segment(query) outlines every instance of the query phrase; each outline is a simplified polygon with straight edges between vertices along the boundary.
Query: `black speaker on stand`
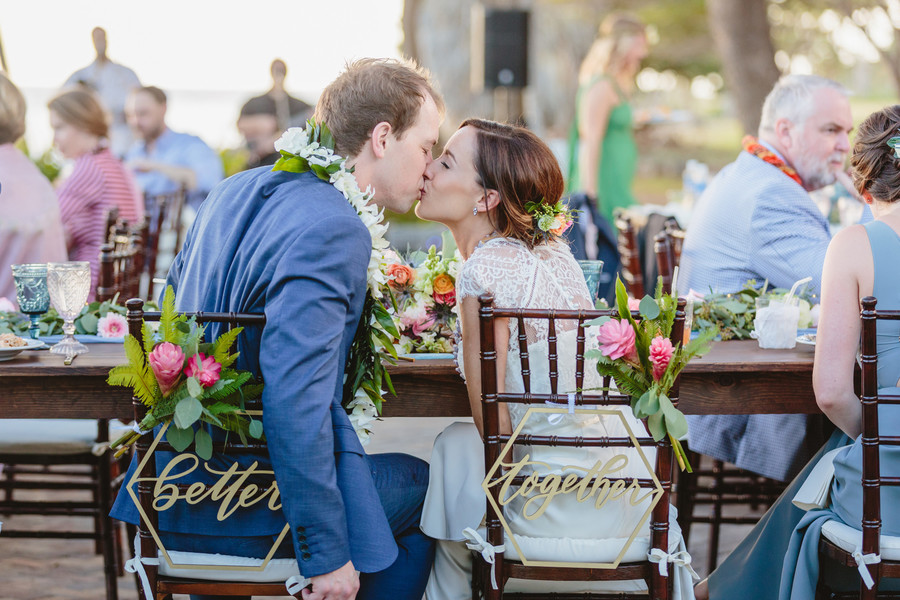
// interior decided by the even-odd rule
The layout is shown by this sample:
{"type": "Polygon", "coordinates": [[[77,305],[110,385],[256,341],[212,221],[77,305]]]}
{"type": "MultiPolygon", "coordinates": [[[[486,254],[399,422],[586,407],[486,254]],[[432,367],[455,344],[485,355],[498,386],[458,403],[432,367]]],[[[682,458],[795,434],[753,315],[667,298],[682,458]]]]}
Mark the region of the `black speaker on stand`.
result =
{"type": "Polygon", "coordinates": [[[528,84],[528,58],[529,12],[521,9],[498,9],[475,4],[471,13],[471,87],[476,94],[486,90],[493,90],[495,120],[523,123],[522,91],[528,84]]]}

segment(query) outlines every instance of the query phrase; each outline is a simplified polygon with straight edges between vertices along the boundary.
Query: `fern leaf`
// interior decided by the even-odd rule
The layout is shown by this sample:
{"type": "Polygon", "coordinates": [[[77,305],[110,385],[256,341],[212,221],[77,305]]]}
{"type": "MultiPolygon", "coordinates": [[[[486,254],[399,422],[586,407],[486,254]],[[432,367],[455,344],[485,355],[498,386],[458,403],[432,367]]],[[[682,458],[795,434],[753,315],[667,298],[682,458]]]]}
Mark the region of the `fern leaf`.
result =
{"type": "Polygon", "coordinates": [[[221,334],[215,342],[213,354],[215,360],[224,366],[230,366],[224,362],[229,356],[229,351],[234,344],[238,336],[243,329],[242,327],[237,327],[221,334]]]}
{"type": "Polygon", "coordinates": [[[142,332],[143,344],[143,348],[145,355],[149,355],[152,351],[155,345],[155,340],[154,333],[150,327],[147,322],[143,322],[141,328],[142,332]]]}
{"type": "Polygon", "coordinates": [[[175,296],[173,287],[171,285],[166,287],[161,308],[160,329],[164,340],[170,341],[176,338],[176,324],[177,314],[175,306],[175,296]]]}
{"type": "Polygon", "coordinates": [[[152,387],[148,386],[141,373],[130,365],[123,365],[112,368],[108,375],[107,384],[133,388],[135,396],[141,400],[146,406],[153,406],[157,400],[157,396],[152,387]]]}
{"type": "Polygon", "coordinates": [[[213,387],[204,395],[204,399],[215,400],[222,400],[233,394],[247,381],[251,378],[251,374],[247,372],[241,372],[235,376],[235,378],[220,388],[213,390],[213,387]]]}

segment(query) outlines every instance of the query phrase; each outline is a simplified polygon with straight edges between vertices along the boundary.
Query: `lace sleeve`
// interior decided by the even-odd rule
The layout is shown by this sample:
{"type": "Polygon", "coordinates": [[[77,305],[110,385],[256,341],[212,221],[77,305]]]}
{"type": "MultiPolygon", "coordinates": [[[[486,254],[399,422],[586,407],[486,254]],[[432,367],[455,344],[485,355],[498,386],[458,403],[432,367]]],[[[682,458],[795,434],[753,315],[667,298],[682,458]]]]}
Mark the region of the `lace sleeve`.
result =
{"type": "Polygon", "coordinates": [[[523,293],[534,274],[533,258],[521,245],[501,239],[490,241],[477,249],[462,266],[457,282],[457,298],[461,300],[467,297],[477,297],[485,293],[494,294],[495,305],[507,307],[517,305],[523,300],[523,293]]]}

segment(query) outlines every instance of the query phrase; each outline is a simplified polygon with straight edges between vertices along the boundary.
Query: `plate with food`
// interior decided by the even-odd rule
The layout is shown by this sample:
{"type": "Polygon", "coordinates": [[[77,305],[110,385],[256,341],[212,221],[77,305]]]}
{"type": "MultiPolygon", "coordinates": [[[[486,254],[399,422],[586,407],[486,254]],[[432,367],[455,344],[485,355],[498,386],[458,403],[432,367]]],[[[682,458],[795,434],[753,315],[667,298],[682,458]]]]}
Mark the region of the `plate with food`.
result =
{"type": "Polygon", "coordinates": [[[0,334],[0,361],[10,360],[25,350],[38,348],[44,346],[44,342],[40,340],[20,337],[10,333],[0,334]]]}
{"type": "Polygon", "coordinates": [[[799,344],[814,347],[816,343],[816,333],[807,333],[796,336],[796,342],[799,344]]]}

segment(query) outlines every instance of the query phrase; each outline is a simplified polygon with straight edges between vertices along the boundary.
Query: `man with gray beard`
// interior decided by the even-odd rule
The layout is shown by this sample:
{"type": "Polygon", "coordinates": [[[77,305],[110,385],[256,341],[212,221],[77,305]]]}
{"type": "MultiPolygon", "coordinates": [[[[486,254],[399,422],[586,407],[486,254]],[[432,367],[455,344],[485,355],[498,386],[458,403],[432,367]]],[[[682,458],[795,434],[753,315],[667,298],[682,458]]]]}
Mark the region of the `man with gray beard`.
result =
{"type": "MultiPolygon", "coordinates": [[[[812,276],[810,290],[819,293],[825,252],[830,241],[829,224],[807,193],[833,183],[850,149],[849,134],[852,122],[847,90],[833,80],[811,75],[792,75],[781,78],[764,101],[758,140],[747,135],[738,158],[719,172],[699,199],[685,237],[677,286],[683,295],[692,289],[702,294],[713,292],[729,293],[740,290],[749,278],[785,289],[803,277],[812,276]]],[[[760,415],[756,416],[707,416],[690,418],[690,447],[694,450],[777,480],[789,481],[810,457],[805,450],[806,417],[801,415],[760,415]]]]}

